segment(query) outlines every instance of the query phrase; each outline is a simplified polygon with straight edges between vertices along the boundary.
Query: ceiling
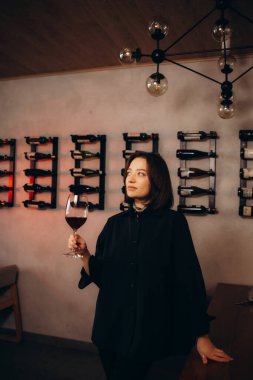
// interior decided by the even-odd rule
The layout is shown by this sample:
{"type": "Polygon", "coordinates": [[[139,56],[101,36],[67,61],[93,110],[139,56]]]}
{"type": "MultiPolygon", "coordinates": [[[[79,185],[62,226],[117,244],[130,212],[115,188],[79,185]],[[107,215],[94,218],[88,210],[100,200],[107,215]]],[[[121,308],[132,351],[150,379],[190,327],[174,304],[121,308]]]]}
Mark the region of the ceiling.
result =
{"type": "MultiPolygon", "coordinates": [[[[149,21],[156,17],[162,16],[168,23],[170,28],[168,36],[161,43],[161,49],[166,48],[206,14],[215,7],[215,0],[46,0],[0,0],[0,79],[32,75],[54,73],[119,66],[118,54],[123,47],[141,48],[142,52],[149,54],[155,49],[155,44],[148,34],[147,27],[149,21]]],[[[219,48],[218,43],[213,40],[210,34],[214,23],[220,16],[220,12],[216,10],[207,19],[169,50],[170,53],[219,48]]],[[[230,9],[224,13],[233,29],[232,46],[253,46],[253,23],[244,19],[241,15],[230,9]]],[[[231,0],[230,5],[246,17],[253,19],[253,0],[231,0]]],[[[240,54],[253,54],[253,48],[240,50],[240,54]]],[[[195,54],[195,58],[203,57],[203,54],[195,54]]],[[[180,59],[187,57],[183,55],[180,59]]]]}

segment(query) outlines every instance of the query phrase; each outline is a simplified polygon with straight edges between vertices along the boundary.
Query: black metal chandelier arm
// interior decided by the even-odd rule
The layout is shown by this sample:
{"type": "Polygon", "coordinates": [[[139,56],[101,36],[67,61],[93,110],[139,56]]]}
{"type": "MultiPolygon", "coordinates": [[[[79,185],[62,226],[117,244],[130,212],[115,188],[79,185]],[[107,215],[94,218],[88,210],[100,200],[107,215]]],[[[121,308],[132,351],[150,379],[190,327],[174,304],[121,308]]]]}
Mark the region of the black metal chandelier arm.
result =
{"type": "Polygon", "coordinates": [[[236,9],[231,6],[229,8],[234,12],[237,14],[241,17],[245,19],[251,23],[253,23],[253,20],[247,16],[246,16],[240,12],[236,9]]]}
{"type": "Polygon", "coordinates": [[[166,58],[165,60],[169,62],[179,66],[192,72],[201,76],[214,82],[219,84],[220,85],[223,83],[216,80],[215,79],[210,77],[195,70],[188,67],[177,62],[166,58]]]}
{"type": "Polygon", "coordinates": [[[252,66],[245,71],[232,81],[233,84],[235,82],[245,75],[250,71],[253,69],[253,66],[252,66]]]}
{"type": "Polygon", "coordinates": [[[198,21],[190,28],[177,39],[163,51],[165,52],[170,49],[182,39],[188,34],[203,21],[211,15],[216,9],[216,7],[215,7],[198,21]]]}
{"type": "MultiPolygon", "coordinates": [[[[181,56],[187,55],[202,54],[213,53],[218,52],[222,53],[224,50],[224,48],[215,48],[217,49],[202,50],[190,51],[184,52],[170,53],[166,53],[165,55],[166,57],[181,56]]],[[[245,46],[237,47],[232,47],[226,48],[227,51],[238,50],[248,49],[252,49],[253,47],[253,45],[249,45],[245,46]]]]}

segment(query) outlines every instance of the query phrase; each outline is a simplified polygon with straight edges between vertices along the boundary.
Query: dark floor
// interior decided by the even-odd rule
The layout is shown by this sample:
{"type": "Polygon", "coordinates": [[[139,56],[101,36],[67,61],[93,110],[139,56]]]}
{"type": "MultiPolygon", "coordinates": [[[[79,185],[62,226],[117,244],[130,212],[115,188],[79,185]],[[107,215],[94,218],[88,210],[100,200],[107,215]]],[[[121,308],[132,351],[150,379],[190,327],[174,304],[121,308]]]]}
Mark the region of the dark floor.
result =
{"type": "MultiPolygon", "coordinates": [[[[99,358],[95,349],[88,345],[87,348],[82,347],[74,348],[59,344],[59,342],[40,342],[25,338],[21,343],[16,343],[0,341],[0,379],[3,380],[105,380],[104,373],[99,358]]],[[[182,358],[172,358],[155,363],[148,376],[147,380],[177,380],[183,360],[182,358]]]]}

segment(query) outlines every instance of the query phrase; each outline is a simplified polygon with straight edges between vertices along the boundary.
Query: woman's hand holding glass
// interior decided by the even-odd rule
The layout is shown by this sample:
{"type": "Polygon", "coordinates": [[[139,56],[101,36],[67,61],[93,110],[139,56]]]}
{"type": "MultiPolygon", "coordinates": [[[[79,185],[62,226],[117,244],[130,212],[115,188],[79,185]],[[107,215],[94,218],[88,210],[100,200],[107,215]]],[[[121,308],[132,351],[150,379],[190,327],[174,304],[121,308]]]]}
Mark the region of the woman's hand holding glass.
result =
{"type": "Polygon", "coordinates": [[[90,253],[87,247],[86,241],[78,234],[76,233],[72,234],[71,234],[68,240],[68,248],[72,251],[74,251],[78,249],[80,253],[80,258],[81,258],[83,262],[84,268],[87,274],[89,274],[89,265],[90,253]]]}

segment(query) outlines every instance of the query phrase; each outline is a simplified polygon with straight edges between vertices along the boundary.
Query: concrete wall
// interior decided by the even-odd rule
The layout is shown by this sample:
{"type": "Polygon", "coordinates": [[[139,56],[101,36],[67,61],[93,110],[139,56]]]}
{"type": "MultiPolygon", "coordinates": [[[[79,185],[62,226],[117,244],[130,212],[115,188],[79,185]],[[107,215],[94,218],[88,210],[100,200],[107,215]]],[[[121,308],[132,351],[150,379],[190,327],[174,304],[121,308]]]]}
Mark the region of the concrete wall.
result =
{"type": "MultiPolygon", "coordinates": [[[[107,134],[106,211],[97,211],[90,214],[88,221],[81,231],[86,238],[91,251],[94,250],[97,236],[109,216],[119,211],[119,204],[123,197],[121,193],[122,179],[119,173],[123,166],[122,149],[124,149],[123,132],[144,132],[160,134],[160,152],[169,164],[175,193],[175,209],[178,203],[177,188],[179,182],[177,171],[179,162],[174,153],[180,146],[176,136],[177,131],[216,130],[219,136],[217,143],[217,201],[218,214],[203,217],[187,216],[209,294],[219,282],[252,284],[253,257],[252,252],[252,220],[238,217],[239,199],[236,192],[239,185],[240,149],[238,134],[240,129],[253,129],[252,88],[252,72],[235,83],[234,89],[237,106],[237,114],[232,120],[223,120],[217,116],[216,109],[219,90],[218,85],[183,69],[170,65],[163,65],[161,71],[168,78],[169,88],[164,97],[152,98],[145,90],[145,78],[156,70],[153,66],[128,68],[50,76],[25,78],[0,82],[0,138],[17,138],[16,187],[15,208],[0,210],[0,265],[15,263],[20,267],[20,280],[19,284],[24,330],[32,332],[74,339],[89,340],[94,312],[97,290],[93,284],[81,292],[77,287],[81,262],[61,256],[67,249],[67,241],[70,231],[64,219],[64,210],[69,184],[74,183],[68,171],[74,165],[69,152],[73,147],[69,134],[107,134]],[[30,163],[24,159],[24,152],[30,150],[23,136],[59,136],[59,167],[57,209],[42,211],[24,208],[22,201],[29,198],[22,188],[27,181],[23,171],[30,163]]],[[[222,81],[215,62],[192,62],[190,66],[222,81]]],[[[249,60],[237,62],[238,74],[250,64],[249,60]]],[[[207,148],[205,144],[192,144],[197,150],[207,148]]],[[[195,166],[200,167],[204,163],[199,160],[195,166]]],[[[202,198],[194,203],[206,203],[202,198]]],[[[7,326],[14,323],[9,319],[7,326]]]]}

